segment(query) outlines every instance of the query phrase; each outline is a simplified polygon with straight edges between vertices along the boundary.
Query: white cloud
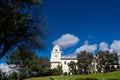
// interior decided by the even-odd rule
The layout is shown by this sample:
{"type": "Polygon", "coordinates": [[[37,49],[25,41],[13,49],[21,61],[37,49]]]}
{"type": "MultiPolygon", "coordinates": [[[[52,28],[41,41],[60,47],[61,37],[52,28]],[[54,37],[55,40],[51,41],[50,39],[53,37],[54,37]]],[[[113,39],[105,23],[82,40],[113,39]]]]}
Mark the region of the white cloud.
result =
{"type": "Polygon", "coordinates": [[[90,45],[89,46],[88,41],[85,41],[85,44],[79,48],[76,49],[75,53],[80,53],[81,51],[85,51],[89,53],[93,53],[97,48],[97,45],[96,44],[90,45]]]}
{"type": "Polygon", "coordinates": [[[65,48],[70,47],[78,43],[79,42],[79,38],[72,34],[67,33],[67,34],[62,35],[60,38],[54,41],[53,40],[53,45],[58,45],[62,48],[65,48]]]}
{"type": "Polygon", "coordinates": [[[120,40],[114,40],[110,47],[112,51],[114,51],[118,53],[120,53],[120,40]]]}
{"type": "Polygon", "coordinates": [[[103,51],[107,51],[108,50],[109,52],[108,44],[104,42],[101,42],[99,45],[99,50],[103,51]]]}

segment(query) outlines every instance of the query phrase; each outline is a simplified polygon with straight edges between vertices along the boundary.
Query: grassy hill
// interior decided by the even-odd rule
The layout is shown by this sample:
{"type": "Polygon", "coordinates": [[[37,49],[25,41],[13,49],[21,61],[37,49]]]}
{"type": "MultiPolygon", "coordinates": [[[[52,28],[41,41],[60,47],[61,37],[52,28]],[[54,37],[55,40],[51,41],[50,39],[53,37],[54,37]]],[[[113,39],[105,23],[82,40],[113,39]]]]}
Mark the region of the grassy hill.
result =
{"type": "Polygon", "coordinates": [[[83,75],[78,75],[64,76],[54,76],[40,77],[33,78],[25,79],[26,80],[85,80],[86,78],[90,78],[86,80],[93,80],[95,78],[97,78],[99,80],[120,80],[120,71],[115,71],[117,72],[112,72],[101,74],[97,74],[83,75]],[[93,78],[93,79],[89,79],[92,78],[93,78]]]}

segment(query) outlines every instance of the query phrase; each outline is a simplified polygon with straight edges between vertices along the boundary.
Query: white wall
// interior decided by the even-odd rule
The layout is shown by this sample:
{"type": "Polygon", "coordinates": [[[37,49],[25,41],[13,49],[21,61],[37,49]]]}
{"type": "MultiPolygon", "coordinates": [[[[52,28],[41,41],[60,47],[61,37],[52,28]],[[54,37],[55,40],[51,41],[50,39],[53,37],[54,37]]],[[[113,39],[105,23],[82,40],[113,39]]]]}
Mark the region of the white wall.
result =
{"type": "Polygon", "coordinates": [[[51,60],[50,58],[51,65],[51,69],[57,68],[58,64],[62,63],[61,62],[61,54],[60,47],[57,45],[56,44],[53,48],[53,50],[51,52],[51,60]]]}
{"type": "Polygon", "coordinates": [[[53,50],[51,52],[51,60],[50,58],[51,65],[51,69],[57,68],[58,65],[62,65],[63,74],[65,72],[69,73],[70,71],[69,72],[68,62],[69,64],[72,60],[73,61],[77,63],[77,60],[71,59],[70,61],[70,57],[68,60],[68,58],[64,59],[61,60],[62,57],[61,56],[62,52],[61,54],[60,47],[57,45],[56,44],[53,48],[53,50]]]}
{"type": "Polygon", "coordinates": [[[53,50],[51,52],[51,62],[60,62],[61,58],[61,54],[60,47],[57,45],[56,44],[53,48],[53,50]]]}
{"type": "Polygon", "coordinates": [[[51,62],[60,62],[61,58],[61,52],[60,51],[58,52],[53,52],[52,50],[51,55],[51,62]]]}
{"type": "Polygon", "coordinates": [[[77,63],[77,60],[61,60],[63,73],[67,72],[68,74],[70,72],[69,69],[68,63],[72,62],[70,61],[75,61],[73,62],[77,63]],[[66,61],[66,65],[65,63],[66,61]]]}
{"type": "Polygon", "coordinates": [[[51,63],[51,69],[57,68],[58,65],[62,66],[61,65],[61,63],[51,63]]]}

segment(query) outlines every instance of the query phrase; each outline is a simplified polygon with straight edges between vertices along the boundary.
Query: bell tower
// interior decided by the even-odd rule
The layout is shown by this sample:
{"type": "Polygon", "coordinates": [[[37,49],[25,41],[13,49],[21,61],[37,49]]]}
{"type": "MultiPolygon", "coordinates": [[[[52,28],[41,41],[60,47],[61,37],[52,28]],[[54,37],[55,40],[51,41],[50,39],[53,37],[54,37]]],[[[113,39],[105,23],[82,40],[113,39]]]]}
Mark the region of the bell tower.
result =
{"type": "Polygon", "coordinates": [[[60,47],[57,45],[56,44],[53,48],[53,50],[51,52],[51,62],[57,62],[61,60],[61,54],[60,47]]]}

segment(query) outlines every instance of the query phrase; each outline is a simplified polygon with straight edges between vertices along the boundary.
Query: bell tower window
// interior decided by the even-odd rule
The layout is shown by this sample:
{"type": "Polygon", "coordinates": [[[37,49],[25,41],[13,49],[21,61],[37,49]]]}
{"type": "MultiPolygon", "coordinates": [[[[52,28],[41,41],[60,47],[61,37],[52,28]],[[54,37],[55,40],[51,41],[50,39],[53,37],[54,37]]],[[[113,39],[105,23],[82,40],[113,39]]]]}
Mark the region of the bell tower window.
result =
{"type": "Polygon", "coordinates": [[[56,48],[55,51],[58,51],[56,48]]]}
{"type": "Polygon", "coordinates": [[[66,61],[64,61],[64,64],[66,64],[66,61]]]}
{"type": "Polygon", "coordinates": [[[57,55],[54,56],[57,57],[57,55]]]}

